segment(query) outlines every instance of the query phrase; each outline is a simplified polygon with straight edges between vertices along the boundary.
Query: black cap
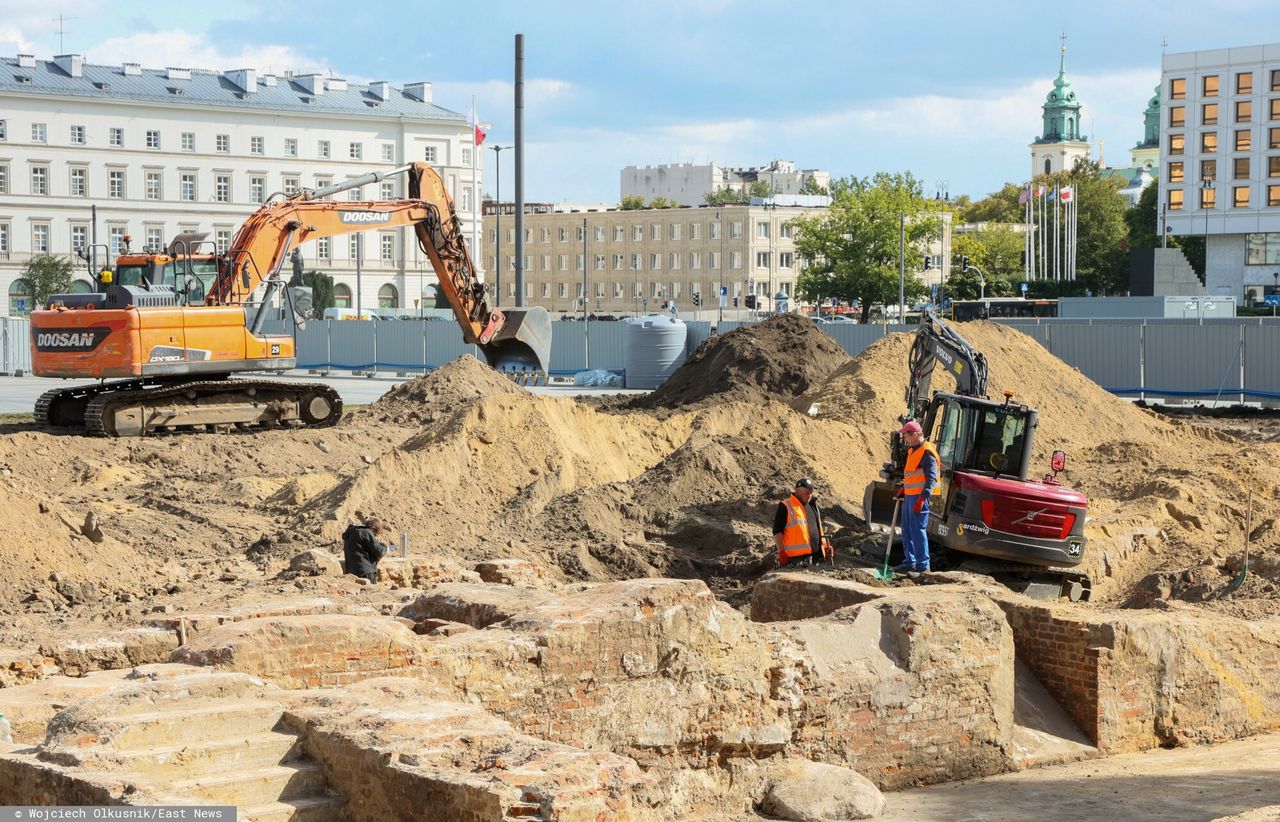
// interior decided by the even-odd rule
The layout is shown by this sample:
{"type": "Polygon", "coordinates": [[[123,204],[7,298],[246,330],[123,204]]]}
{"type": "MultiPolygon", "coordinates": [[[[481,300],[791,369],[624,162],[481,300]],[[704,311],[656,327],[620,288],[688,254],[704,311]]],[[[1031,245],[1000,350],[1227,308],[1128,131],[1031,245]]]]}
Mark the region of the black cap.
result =
{"type": "Polygon", "coordinates": [[[796,488],[806,488],[810,490],[814,490],[814,485],[808,477],[799,479],[796,483],[796,488]]]}

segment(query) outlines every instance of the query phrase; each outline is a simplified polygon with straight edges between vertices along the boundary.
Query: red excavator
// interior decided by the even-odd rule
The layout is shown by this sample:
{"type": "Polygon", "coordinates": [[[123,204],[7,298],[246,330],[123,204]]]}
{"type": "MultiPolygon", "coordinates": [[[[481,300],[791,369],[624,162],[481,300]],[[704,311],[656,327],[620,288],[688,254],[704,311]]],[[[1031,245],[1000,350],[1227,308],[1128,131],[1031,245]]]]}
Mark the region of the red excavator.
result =
{"type": "Polygon", "coordinates": [[[134,260],[140,277],[103,277],[99,293],[56,295],[31,316],[34,373],[39,376],[101,379],[100,383],[47,391],[36,404],[36,422],[44,426],[81,428],[91,434],[134,436],[182,428],[297,424],[328,427],[341,418],[342,400],[328,385],[266,379],[231,379],[232,372],[280,372],[296,366],[295,334],[265,332],[266,319],[283,311],[299,327],[310,315],[310,290],[290,285],[282,273],[286,259],[307,241],[372,229],[412,226],[468,343],[477,344],[491,366],[523,382],[546,376],[551,336],[550,318],[544,308],[503,312],[489,307],[467,250],[453,204],[437,172],[426,163],[416,163],[268,202],[244,223],[227,252],[216,257],[216,276],[209,282],[193,273],[198,266],[134,260]],[[333,201],[324,198],[401,173],[408,175],[408,198],[383,201],[333,201]]]}
{"type": "MultiPolygon", "coordinates": [[[[987,399],[988,366],[985,358],[950,326],[931,312],[924,313],[909,356],[910,377],[906,395],[907,412],[898,419],[919,422],[928,438],[937,446],[942,465],[928,526],[933,566],[989,574],[1011,588],[1036,597],[1087,600],[1091,591],[1088,576],[1074,569],[1082,563],[1085,545],[1084,529],[1088,502],[1084,495],[1061,486],[1056,476],[1065,469],[1066,453],[1054,451],[1050,472],[1039,480],[1028,478],[1037,410],[1013,401],[1013,393],[1006,390],[1003,402],[987,399]],[[956,378],[957,392],[929,392],[933,371],[939,363],[956,378]]],[[[907,449],[896,432],[891,439],[892,458],[883,467],[880,480],[869,485],[863,498],[868,523],[890,526],[895,491],[902,479],[907,449]]]]}

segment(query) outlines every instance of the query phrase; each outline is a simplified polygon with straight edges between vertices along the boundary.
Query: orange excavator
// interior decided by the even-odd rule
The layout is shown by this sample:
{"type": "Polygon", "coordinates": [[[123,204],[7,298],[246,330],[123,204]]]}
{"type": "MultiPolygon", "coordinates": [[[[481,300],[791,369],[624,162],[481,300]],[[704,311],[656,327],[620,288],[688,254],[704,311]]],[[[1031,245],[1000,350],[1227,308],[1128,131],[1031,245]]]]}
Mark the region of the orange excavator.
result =
{"type": "Polygon", "coordinates": [[[235,372],[280,372],[297,366],[295,336],[264,331],[267,319],[286,305],[298,328],[310,315],[310,290],[290,285],[282,270],[292,251],[316,239],[368,230],[412,226],[468,343],[477,344],[491,366],[523,382],[546,376],[550,350],[551,320],[545,309],[499,310],[488,307],[484,286],[477,277],[450,198],[438,173],[426,163],[416,163],[268,202],[245,222],[226,253],[217,257],[217,274],[211,282],[180,273],[192,267],[178,264],[175,277],[143,276],[126,283],[104,276],[98,293],[56,295],[31,316],[32,370],[37,376],[100,379],[99,383],[49,390],[38,400],[34,415],[41,426],[79,428],[93,435],[134,436],[179,429],[241,427],[289,424],[320,427],[336,424],[343,404],[337,392],[326,384],[230,377],[235,372]],[[382,201],[333,201],[324,198],[402,173],[408,176],[408,198],[382,201]]]}

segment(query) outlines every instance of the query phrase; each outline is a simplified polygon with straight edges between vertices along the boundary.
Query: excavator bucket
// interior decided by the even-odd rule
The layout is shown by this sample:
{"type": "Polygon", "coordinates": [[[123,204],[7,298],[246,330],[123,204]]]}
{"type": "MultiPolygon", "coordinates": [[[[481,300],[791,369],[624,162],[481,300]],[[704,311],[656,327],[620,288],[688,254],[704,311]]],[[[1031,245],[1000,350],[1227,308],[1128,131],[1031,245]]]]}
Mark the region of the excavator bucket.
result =
{"type": "Polygon", "coordinates": [[[864,492],[864,515],[868,526],[878,526],[889,527],[894,513],[896,487],[894,483],[885,481],[872,481],[866,488],[864,492]]]}
{"type": "Polygon", "coordinates": [[[534,383],[541,377],[544,383],[548,375],[551,348],[552,332],[550,315],[544,308],[535,307],[528,309],[503,310],[505,321],[487,342],[481,342],[480,347],[489,365],[496,370],[522,383],[534,383]]]}

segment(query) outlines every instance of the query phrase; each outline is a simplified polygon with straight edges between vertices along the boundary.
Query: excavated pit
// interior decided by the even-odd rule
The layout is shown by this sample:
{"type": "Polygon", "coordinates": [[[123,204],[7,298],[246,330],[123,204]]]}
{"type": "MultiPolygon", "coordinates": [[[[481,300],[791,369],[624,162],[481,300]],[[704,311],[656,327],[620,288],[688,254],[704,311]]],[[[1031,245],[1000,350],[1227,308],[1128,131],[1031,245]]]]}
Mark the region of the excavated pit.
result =
{"type": "MultiPolygon", "coordinates": [[[[282,686],[327,692],[386,675],[426,683],[443,703],[479,700],[480,712],[422,717],[388,735],[365,737],[333,718],[345,709],[310,706],[316,749],[334,763],[355,762],[446,727],[500,720],[486,739],[522,733],[528,763],[581,763],[580,787],[604,779],[612,801],[580,788],[551,787],[510,759],[450,775],[463,807],[480,795],[515,814],[520,794],[477,788],[477,774],[562,797],[535,807],[586,808],[624,818],[718,818],[718,802],[745,814],[762,805],[772,777],[756,760],[805,759],[856,768],[886,789],[1118,751],[1217,741],[1276,727],[1276,587],[1280,582],[1280,445],[1255,436],[1243,461],[1243,430],[1168,418],[1117,400],[1011,328],[972,322],[962,332],[991,362],[991,386],[1040,409],[1034,466],[1060,447],[1070,455],[1064,482],[1090,497],[1088,571],[1095,583],[1089,605],[1035,603],[963,573],[877,584],[864,570],[861,493],[886,456],[888,434],[901,410],[910,336],[890,335],[851,360],[810,322],[787,316],[712,339],[659,391],[629,405],[607,407],[530,395],[468,357],[404,384],[328,431],[270,431],[127,441],[53,437],[30,430],[0,435],[0,482],[10,503],[0,533],[9,548],[10,583],[0,594],[0,686],[30,689],[22,732],[29,744],[70,694],[64,676],[172,662],[258,676],[282,686]],[[836,532],[836,566],[777,575],[768,525],[776,502],[800,475],[813,478],[836,532]],[[943,713],[888,739],[873,728],[931,696],[909,677],[965,675],[962,629],[1001,640],[991,677],[1009,686],[960,701],[984,726],[943,713]],[[383,560],[383,583],[363,587],[336,569],[342,529],[366,514],[407,535],[410,557],[383,560]],[[725,667],[748,672],[733,688],[763,698],[775,713],[727,723],[743,706],[724,702],[660,728],[635,710],[707,698],[691,670],[722,687],[725,667]],[[591,628],[649,619],[664,599],[696,615],[614,643],[588,638],[591,628]],[[825,699],[870,700],[839,743],[807,723],[825,699]],[[889,624],[932,625],[938,642],[870,658],[867,649],[900,642],[889,624]],[[588,633],[563,648],[563,687],[552,703],[545,690],[553,637],[577,625],[588,633]],[[1243,563],[1245,502],[1254,491],[1248,575],[1239,590],[1226,590],[1243,563]],[[753,662],[715,655],[730,634],[760,649],[753,662]],[[1081,737],[1027,726],[1029,710],[1048,728],[1075,726],[1081,737]],[[606,750],[619,761],[580,758],[586,748],[606,750]],[[862,680],[850,672],[868,664],[885,676],[862,680]]],[[[388,712],[406,685],[358,689],[361,711],[388,712]]],[[[393,794],[437,767],[423,759],[378,777],[393,794]]],[[[70,785],[75,775],[42,773],[40,786],[70,785]]],[[[457,762],[447,745],[432,756],[457,762]]]]}

